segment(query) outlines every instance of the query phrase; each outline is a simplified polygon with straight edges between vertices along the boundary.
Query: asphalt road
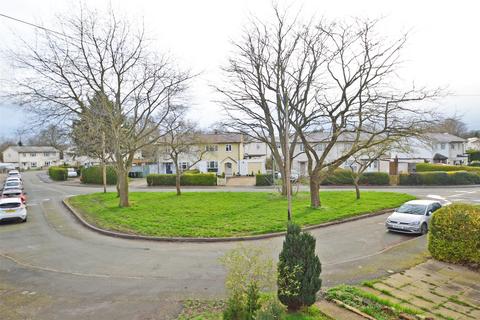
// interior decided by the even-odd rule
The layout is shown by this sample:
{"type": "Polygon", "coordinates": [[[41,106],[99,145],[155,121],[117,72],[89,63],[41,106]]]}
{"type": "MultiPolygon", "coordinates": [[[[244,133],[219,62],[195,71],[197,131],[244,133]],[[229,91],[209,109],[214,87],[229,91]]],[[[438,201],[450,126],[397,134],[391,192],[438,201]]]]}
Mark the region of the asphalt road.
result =
{"type": "MultiPolygon", "coordinates": [[[[80,226],[61,204],[61,200],[68,195],[93,192],[101,189],[42,182],[35,173],[26,173],[24,178],[29,200],[29,221],[24,224],[0,224],[0,319],[166,319],[174,317],[181,309],[180,301],[187,298],[207,299],[224,295],[223,283],[224,271],[217,261],[225,252],[239,245],[238,243],[167,243],[118,239],[97,234],[80,226]]],[[[371,278],[407,268],[424,257],[426,238],[384,232],[385,215],[328,227],[311,231],[317,239],[317,250],[323,265],[322,279],[325,286],[371,278]]],[[[430,197],[443,198],[453,201],[479,202],[480,196],[478,188],[407,188],[389,188],[390,191],[408,192],[423,198],[430,197]]],[[[282,244],[282,237],[267,240],[249,241],[247,245],[262,246],[276,259],[282,244]]],[[[234,191],[245,188],[227,190],[234,191]]]]}

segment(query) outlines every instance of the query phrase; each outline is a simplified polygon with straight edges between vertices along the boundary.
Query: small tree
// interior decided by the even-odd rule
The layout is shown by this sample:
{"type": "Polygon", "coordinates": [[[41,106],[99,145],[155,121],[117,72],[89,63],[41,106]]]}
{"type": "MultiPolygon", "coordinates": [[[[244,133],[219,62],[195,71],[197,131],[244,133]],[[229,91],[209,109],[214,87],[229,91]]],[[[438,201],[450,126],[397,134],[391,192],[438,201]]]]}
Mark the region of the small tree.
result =
{"type": "Polygon", "coordinates": [[[278,298],[290,311],[294,311],[304,306],[310,306],[316,301],[316,293],[321,289],[321,281],[320,277],[321,269],[321,264],[319,259],[315,252],[315,238],[308,233],[302,232],[299,226],[292,223],[289,223],[282,250],[279,257],[278,270],[278,278],[277,282],[278,288],[278,298]]]}

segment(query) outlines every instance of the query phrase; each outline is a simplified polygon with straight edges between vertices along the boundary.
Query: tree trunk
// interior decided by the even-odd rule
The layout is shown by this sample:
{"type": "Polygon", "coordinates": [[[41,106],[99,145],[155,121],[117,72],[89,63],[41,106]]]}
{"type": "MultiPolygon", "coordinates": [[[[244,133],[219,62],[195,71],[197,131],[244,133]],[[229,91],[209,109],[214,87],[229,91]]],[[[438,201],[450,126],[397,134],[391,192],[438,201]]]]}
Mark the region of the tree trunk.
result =
{"type": "Polygon", "coordinates": [[[177,169],[176,176],[176,192],[177,196],[180,196],[181,194],[181,188],[180,190],[181,183],[180,185],[181,179],[181,174],[177,169]]]}
{"type": "Polygon", "coordinates": [[[106,188],[107,182],[106,169],[106,165],[104,161],[102,163],[102,180],[104,192],[105,193],[107,192],[106,188]]]}
{"type": "Polygon", "coordinates": [[[310,177],[310,187],[311,207],[313,208],[317,208],[321,207],[321,202],[319,192],[320,187],[320,183],[316,181],[313,177],[310,177]]]}
{"type": "Polygon", "coordinates": [[[356,199],[359,200],[361,198],[359,184],[359,180],[358,178],[354,178],[353,180],[356,192],[356,199]]]}
{"type": "Polygon", "coordinates": [[[119,202],[119,206],[122,207],[128,207],[129,205],[128,177],[128,173],[123,169],[118,172],[117,171],[118,180],[119,202]]]}

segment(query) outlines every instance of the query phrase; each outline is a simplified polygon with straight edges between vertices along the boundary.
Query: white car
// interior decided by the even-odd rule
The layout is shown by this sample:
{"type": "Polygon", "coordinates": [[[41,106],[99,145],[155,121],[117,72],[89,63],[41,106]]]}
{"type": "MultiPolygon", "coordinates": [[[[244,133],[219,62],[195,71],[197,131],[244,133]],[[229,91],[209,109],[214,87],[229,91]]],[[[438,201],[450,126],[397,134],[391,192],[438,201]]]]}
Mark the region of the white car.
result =
{"type": "Polygon", "coordinates": [[[23,184],[22,180],[20,179],[22,178],[11,176],[13,177],[9,177],[5,180],[5,184],[7,182],[13,181],[18,182],[23,184]]]}
{"type": "Polygon", "coordinates": [[[430,200],[415,200],[407,202],[395,210],[394,213],[387,218],[385,225],[388,231],[392,231],[405,233],[422,234],[426,234],[428,231],[430,220],[434,212],[442,207],[441,202],[430,200]]]}
{"type": "Polygon", "coordinates": [[[18,177],[20,178],[21,176],[19,171],[17,170],[10,170],[8,173],[8,177],[18,177]]]}
{"type": "Polygon", "coordinates": [[[20,220],[23,222],[27,222],[27,211],[26,207],[22,202],[21,198],[2,198],[0,201],[0,221],[7,221],[20,220]]]}
{"type": "Polygon", "coordinates": [[[77,173],[75,169],[73,168],[69,168],[68,167],[67,172],[68,177],[77,177],[77,173]]]}
{"type": "Polygon", "coordinates": [[[23,189],[23,185],[21,181],[6,181],[4,184],[4,189],[13,188],[19,189],[23,189]]]}

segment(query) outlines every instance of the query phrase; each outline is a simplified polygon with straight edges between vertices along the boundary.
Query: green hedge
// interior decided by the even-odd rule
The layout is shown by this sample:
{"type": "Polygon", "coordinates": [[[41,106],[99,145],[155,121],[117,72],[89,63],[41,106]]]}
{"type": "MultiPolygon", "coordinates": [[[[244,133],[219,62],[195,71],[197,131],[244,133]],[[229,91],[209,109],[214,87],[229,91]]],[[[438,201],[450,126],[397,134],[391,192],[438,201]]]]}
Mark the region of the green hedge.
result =
{"type": "MultiPolygon", "coordinates": [[[[472,161],[469,165],[469,166],[474,167],[480,167],[480,161],[476,160],[472,161]]],[[[480,168],[479,169],[480,171],[480,168]]]]}
{"type": "Polygon", "coordinates": [[[50,178],[55,181],[63,181],[67,180],[68,176],[68,171],[66,167],[52,166],[50,168],[49,166],[48,173],[50,178]]]}
{"type": "MultiPolygon", "coordinates": [[[[199,174],[182,174],[180,182],[182,186],[215,186],[217,178],[215,174],[206,173],[206,174],[201,173],[199,174]]],[[[174,186],[176,179],[176,174],[150,174],[146,176],[148,186],[174,186]]]]}
{"type": "Polygon", "coordinates": [[[469,156],[469,161],[480,161],[480,151],[472,150],[467,150],[466,152],[469,156]]]}
{"type": "MultiPolygon", "coordinates": [[[[321,185],[353,185],[353,179],[351,174],[351,170],[345,169],[337,169],[334,173],[323,181],[321,185]]],[[[387,173],[379,172],[365,172],[360,176],[359,184],[364,185],[389,185],[389,176],[387,173]]]]}
{"type": "Polygon", "coordinates": [[[432,164],[430,163],[420,163],[416,164],[416,172],[441,172],[462,171],[480,171],[480,168],[470,167],[471,166],[453,165],[432,164]]]}
{"type": "Polygon", "coordinates": [[[273,185],[273,178],[271,174],[257,174],[256,176],[255,174],[256,182],[256,186],[269,186],[273,185]]]}
{"type": "Polygon", "coordinates": [[[399,184],[402,185],[465,185],[480,184],[480,176],[477,172],[455,171],[453,172],[420,172],[408,174],[400,174],[400,179],[399,184]]]}
{"type": "MultiPolygon", "coordinates": [[[[81,173],[81,182],[87,184],[103,184],[102,171],[102,166],[93,166],[86,168],[82,168],[81,173]]],[[[106,171],[107,175],[107,185],[115,185],[117,182],[117,174],[112,166],[108,166],[106,171]]]]}
{"type": "Polygon", "coordinates": [[[455,263],[480,264],[480,207],[466,204],[453,204],[439,210],[433,215],[430,226],[430,231],[428,248],[434,258],[443,261],[455,263]]]}

